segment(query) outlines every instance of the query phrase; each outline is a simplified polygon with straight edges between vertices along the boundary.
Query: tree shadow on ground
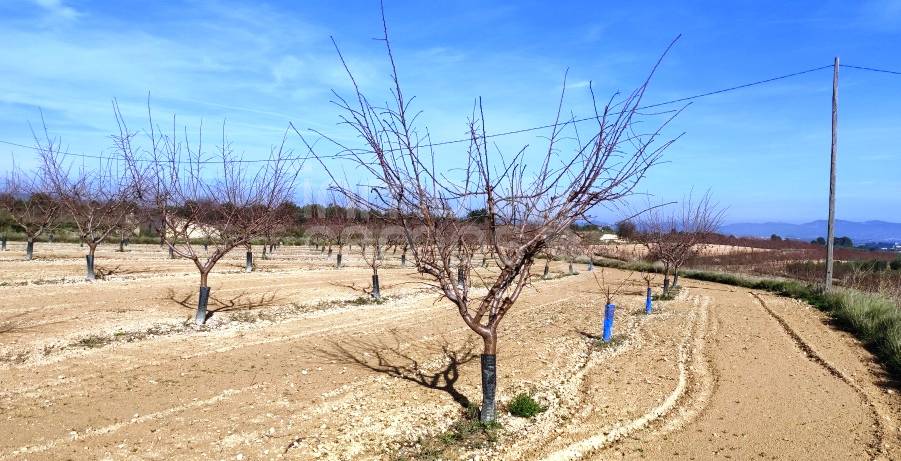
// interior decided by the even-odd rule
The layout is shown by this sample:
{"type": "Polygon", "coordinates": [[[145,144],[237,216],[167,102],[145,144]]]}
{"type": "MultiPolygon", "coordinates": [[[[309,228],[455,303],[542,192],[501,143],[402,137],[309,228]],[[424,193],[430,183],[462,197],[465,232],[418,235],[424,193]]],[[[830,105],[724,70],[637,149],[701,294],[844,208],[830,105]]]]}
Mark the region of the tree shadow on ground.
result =
{"type": "Polygon", "coordinates": [[[21,313],[15,314],[4,318],[3,320],[0,320],[0,334],[13,333],[26,331],[28,327],[24,327],[20,319],[25,316],[28,312],[23,312],[21,313]]]}
{"type": "MultiPolygon", "coordinates": [[[[243,291],[229,297],[219,296],[215,295],[215,290],[211,290],[208,304],[207,319],[216,313],[242,311],[260,308],[270,307],[284,303],[285,299],[276,295],[275,293],[263,293],[255,296],[243,291]]],[[[198,293],[192,291],[180,293],[169,287],[168,293],[165,299],[174,303],[181,307],[192,311],[197,309],[198,293]]]]}
{"type": "Polygon", "coordinates": [[[125,268],[121,265],[117,265],[115,266],[95,266],[95,273],[98,279],[104,280],[112,276],[117,275],[121,276],[126,275],[130,275],[152,273],[156,272],[156,270],[152,268],[143,269],[135,267],[129,267],[125,268]]]}
{"type": "Polygon", "coordinates": [[[472,404],[470,400],[454,386],[460,377],[460,367],[477,358],[476,347],[471,338],[459,347],[452,347],[445,338],[435,342],[425,342],[409,338],[403,338],[395,330],[392,334],[395,344],[389,345],[382,341],[370,341],[356,339],[333,342],[331,347],[317,351],[322,358],[356,366],[368,370],[404,380],[427,388],[444,392],[463,408],[469,408],[472,404]],[[431,365],[437,360],[441,361],[440,365],[431,365]]]}
{"type": "Polygon", "coordinates": [[[603,336],[598,334],[594,334],[589,332],[582,331],[578,331],[579,334],[585,338],[595,341],[600,340],[604,337],[603,336]]]}
{"type": "Polygon", "coordinates": [[[0,335],[4,334],[25,333],[23,332],[37,331],[39,327],[55,325],[65,323],[65,321],[61,320],[49,322],[43,322],[35,323],[24,320],[25,317],[33,311],[27,311],[4,317],[0,322],[0,335]]]}

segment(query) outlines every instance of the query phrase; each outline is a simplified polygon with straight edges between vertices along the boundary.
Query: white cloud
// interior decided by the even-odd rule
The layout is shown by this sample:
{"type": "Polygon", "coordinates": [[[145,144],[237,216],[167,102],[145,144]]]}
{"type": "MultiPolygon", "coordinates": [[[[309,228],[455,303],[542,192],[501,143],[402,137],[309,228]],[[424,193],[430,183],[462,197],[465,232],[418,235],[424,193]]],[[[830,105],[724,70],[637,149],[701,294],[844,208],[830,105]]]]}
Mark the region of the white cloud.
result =
{"type": "Polygon", "coordinates": [[[30,0],[35,4],[43,9],[55,17],[68,20],[72,20],[77,18],[82,14],[72,7],[67,5],[61,0],[30,0]]]}

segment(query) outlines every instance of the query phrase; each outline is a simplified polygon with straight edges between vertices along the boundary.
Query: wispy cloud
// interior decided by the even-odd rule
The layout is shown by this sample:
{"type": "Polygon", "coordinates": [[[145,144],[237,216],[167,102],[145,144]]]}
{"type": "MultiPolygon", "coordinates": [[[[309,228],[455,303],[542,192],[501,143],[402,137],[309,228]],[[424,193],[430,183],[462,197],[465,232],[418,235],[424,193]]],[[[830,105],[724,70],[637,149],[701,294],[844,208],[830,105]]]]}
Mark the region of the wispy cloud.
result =
{"type": "MultiPolygon", "coordinates": [[[[76,152],[96,153],[109,147],[108,133],[115,126],[110,101],[117,97],[132,129],[146,126],[148,92],[158,122],[177,114],[180,125],[216,127],[226,118],[231,140],[249,157],[266,155],[270,144],[280,139],[288,122],[350,141],[353,135],[340,121],[331,90],[348,97],[351,87],[329,37],[334,36],[360,85],[376,104],[389,99],[390,74],[382,42],[370,40],[381,33],[377,0],[361,0],[336,7],[330,2],[214,0],[133,1],[125,9],[112,2],[85,0],[0,0],[0,61],[0,139],[30,144],[28,122],[38,122],[41,107],[51,130],[76,152]]],[[[627,93],[643,80],[665,45],[679,32],[685,35],[656,74],[644,102],[651,103],[688,96],[823,64],[833,52],[856,64],[901,69],[897,54],[887,52],[901,35],[901,0],[880,0],[803,5],[785,2],[766,10],[750,5],[679,3],[650,9],[627,4],[599,7],[596,2],[561,2],[550,9],[542,1],[500,5],[487,1],[433,2],[427,10],[394,0],[385,3],[402,85],[434,141],[464,138],[476,98],[483,97],[488,132],[501,132],[548,124],[554,118],[564,74],[569,69],[565,113],[583,117],[594,112],[586,86],[590,80],[600,102],[616,92],[627,93]]],[[[688,132],[667,152],[667,164],[653,171],[642,187],[660,199],[710,187],[741,216],[773,212],[772,203],[792,203],[788,210],[821,205],[829,139],[831,74],[827,71],[698,100],[670,126],[674,133],[688,132]]],[[[869,180],[898,186],[885,162],[897,159],[897,79],[860,71],[842,71],[841,181],[869,180]]],[[[510,152],[530,143],[530,154],[545,147],[547,130],[491,139],[501,151],[510,152]]],[[[857,200],[852,209],[875,218],[900,206],[896,197],[892,206],[875,207],[857,200]]],[[[452,167],[465,143],[438,149],[438,162],[452,167]]],[[[7,158],[13,148],[0,145],[0,158],[7,158]]],[[[17,161],[34,153],[15,149],[17,161]]]]}
{"type": "Polygon", "coordinates": [[[54,17],[67,20],[72,20],[77,18],[82,15],[74,8],[65,4],[64,0],[31,0],[34,4],[38,6],[54,17]]]}

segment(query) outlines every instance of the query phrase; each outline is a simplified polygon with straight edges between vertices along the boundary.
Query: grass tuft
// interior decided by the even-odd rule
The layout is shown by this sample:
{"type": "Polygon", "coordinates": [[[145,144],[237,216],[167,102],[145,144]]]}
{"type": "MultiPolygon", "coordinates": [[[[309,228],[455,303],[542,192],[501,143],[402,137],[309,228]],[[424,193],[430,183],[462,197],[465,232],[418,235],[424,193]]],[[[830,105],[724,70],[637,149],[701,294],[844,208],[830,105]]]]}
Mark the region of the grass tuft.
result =
{"type": "Polygon", "coordinates": [[[98,335],[91,335],[79,339],[75,344],[76,346],[90,349],[102,347],[108,344],[114,340],[108,336],[98,335]]]}
{"type": "Polygon", "coordinates": [[[677,296],[681,290],[681,286],[674,286],[668,290],[660,293],[652,294],[652,300],[657,301],[665,301],[674,300],[677,296]]]}
{"type": "Polygon", "coordinates": [[[514,397],[508,405],[508,410],[513,416],[525,418],[530,418],[540,413],[544,412],[547,409],[537,402],[529,395],[525,393],[521,393],[514,397]]]}
{"type": "Polygon", "coordinates": [[[624,342],[626,338],[626,335],[618,335],[614,334],[608,342],[603,341],[603,339],[599,338],[593,341],[593,345],[595,349],[600,350],[611,348],[618,346],[624,342]]]}

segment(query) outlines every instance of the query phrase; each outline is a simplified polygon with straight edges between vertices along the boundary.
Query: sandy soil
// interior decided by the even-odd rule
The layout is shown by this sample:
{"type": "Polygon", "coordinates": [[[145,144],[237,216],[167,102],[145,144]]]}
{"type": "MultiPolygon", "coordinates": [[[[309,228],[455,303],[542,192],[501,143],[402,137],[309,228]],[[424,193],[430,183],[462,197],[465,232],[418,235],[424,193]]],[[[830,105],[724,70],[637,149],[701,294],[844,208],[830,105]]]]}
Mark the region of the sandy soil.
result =
{"type": "MultiPolygon", "coordinates": [[[[644,258],[647,254],[647,248],[643,245],[637,243],[623,242],[596,245],[592,247],[596,254],[623,260],[635,260],[644,258]]],[[[753,253],[774,251],[769,249],[730,245],[710,244],[704,246],[699,253],[703,256],[722,256],[741,253],[753,253]]]]}
{"type": "MultiPolygon", "coordinates": [[[[211,278],[216,309],[207,328],[190,327],[197,280],[189,265],[173,264],[159,248],[133,246],[124,255],[105,248],[96,264],[130,268],[96,283],[83,282],[78,248],[39,248],[42,260],[22,263],[14,250],[0,255],[0,390],[0,459],[391,459],[398,450],[411,450],[421,438],[442,432],[457,419],[468,402],[479,403],[478,343],[453,310],[422,288],[416,276],[390,256],[381,276],[387,303],[357,302],[370,277],[362,262],[348,255],[349,267],[336,271],[324,255],[301,248],[283,249],[248,275],[240,271],[244,254],[235,254],[211,278]]],[[[603,316],[595,278],[582,268],[582,274],[538,282],[524,294],[503,325],[498,355],[501,434],[496,444],[463,454],[466,459],[901,459],[901,399],[871,355],[847,333],[832,328],[822,313],[796,301],[721,285],[686,280],[677,300],[656,303],[653,315],[643,314],[643,289],[635,279],[618,298],[614,345],[597,344],[603,316]],[[533,419],[514,418],[502,405],[525,390],[548,408],[533,419]]],[[[607,269],[606,280],[617,283],[629,274],[607,269]]]]}

